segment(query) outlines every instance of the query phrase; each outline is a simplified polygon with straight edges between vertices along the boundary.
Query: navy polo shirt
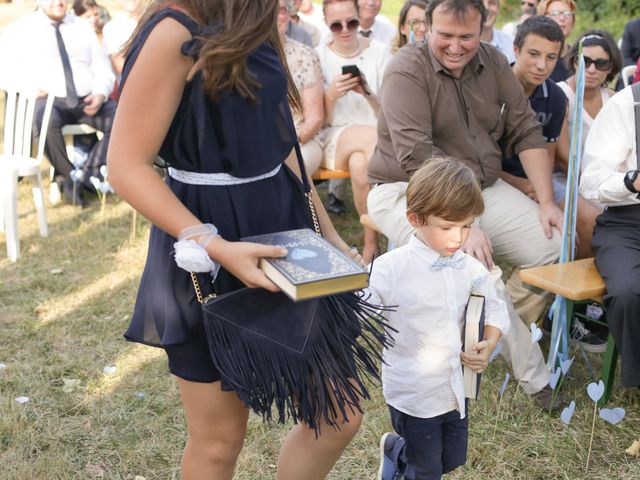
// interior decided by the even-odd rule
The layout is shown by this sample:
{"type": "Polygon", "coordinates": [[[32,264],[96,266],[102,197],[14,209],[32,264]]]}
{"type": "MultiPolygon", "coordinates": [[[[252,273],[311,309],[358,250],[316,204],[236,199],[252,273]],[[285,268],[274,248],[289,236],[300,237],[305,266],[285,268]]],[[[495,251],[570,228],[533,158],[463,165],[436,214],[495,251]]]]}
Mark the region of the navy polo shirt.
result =
{"type": "MultiPolygon", "coordinates": [[[[540,122],[543,128],[543,135],[545,142],[550,143],[556,142],[560,135],[565,116],[567,99],[562,89],[555,84],[552,80],[548,79],[537,87],[529,98],[529,102],[536,115],[537,120],[540,122]]],[[[503,170],[515,176],[526,178],[526,175],[520,161],[519,157],[515,154],[510,158],[505,157],[503,150],[502,164],[503,170]]]]}

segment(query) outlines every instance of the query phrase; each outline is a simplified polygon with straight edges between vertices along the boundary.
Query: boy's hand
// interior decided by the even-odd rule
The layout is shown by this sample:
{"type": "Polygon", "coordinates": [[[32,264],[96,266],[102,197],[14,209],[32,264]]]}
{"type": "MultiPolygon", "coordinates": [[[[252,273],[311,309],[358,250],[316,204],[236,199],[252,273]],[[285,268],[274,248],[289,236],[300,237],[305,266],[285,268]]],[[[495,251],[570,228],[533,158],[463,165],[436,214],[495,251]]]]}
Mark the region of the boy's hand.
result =
{"type": "Polygon", "coordinates": [[[475,353],[468,354],[461,352],[460,356],[462,364],[470,368],[476,373],[482,373],[488,366],[490,356],[494,349],[495,345],[486,340],[484,340],[472,346],[472,351],[475,353]]]}

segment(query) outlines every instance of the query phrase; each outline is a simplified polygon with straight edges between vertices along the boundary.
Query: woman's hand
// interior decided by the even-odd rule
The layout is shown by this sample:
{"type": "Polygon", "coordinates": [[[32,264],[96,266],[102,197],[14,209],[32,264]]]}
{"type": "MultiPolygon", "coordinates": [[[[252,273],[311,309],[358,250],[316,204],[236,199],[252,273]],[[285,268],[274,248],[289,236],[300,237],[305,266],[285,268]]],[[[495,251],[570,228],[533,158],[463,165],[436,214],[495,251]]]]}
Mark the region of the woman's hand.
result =
{"type": "Polygon", "coordinates": [[[371,96],[372,92],[368,84],[365,76],[363,72],[361,70],[360,72],[360,76],[359,78],[360,80],[357,85],[353,90],[357,93],[362,95],[366,97],[371,96]]]}
{"type": "Polygon", "coordinates": [[[230,242],[225,240],[220,237],[217,237],[207,244],[207,250],[211,258],[215,261],[219,263],[228,271],[244,283],[247,287],[254,288],[263,288],[272,292],[276,292],[280,290],[264,273],[258,266],[261,258],[268,257],[276,258],[287,256],[287,251],[284,247],[245,242],[230,242]]]}
{"type": "Polygon", "coordinates": [[[350,91],[353,90],[360,85],[360,77],[355,77],[350,74],[337,74],[331,81],[325,94],[334,102],[350,91]]]}

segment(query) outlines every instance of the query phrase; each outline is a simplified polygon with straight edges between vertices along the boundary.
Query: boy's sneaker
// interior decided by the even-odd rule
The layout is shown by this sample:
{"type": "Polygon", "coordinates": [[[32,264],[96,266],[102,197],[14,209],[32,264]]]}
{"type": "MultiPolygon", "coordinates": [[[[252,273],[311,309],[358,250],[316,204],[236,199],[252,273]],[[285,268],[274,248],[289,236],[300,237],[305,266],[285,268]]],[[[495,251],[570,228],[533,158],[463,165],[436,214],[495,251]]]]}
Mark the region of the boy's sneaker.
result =
{"type": "Polygon", "coordinates": [[[397,442],[403,440],[400,436],[394,433],[388,432],[383,434],[380,441],[380,462],[377,479],[380,480],[400,480],[402,477],[402,472],[398,472],[393,455],[394,447],[396,446],[397,442]]]}
{"type": "Polygon", "coordinates": [[[607,337],[604,332],[598,332],[589,330],[584,322],[574,317],[571,330],[571,342],[577,344],[586,351],[596,353],[602,353],[606,351],[607,345],[607,337]]]}

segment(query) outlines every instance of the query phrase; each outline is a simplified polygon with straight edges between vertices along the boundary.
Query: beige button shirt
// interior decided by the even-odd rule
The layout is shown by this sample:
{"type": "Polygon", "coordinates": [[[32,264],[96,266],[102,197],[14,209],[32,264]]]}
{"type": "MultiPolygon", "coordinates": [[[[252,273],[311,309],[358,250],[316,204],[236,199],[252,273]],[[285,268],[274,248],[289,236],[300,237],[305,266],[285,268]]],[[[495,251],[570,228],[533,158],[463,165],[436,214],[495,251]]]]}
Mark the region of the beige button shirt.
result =
{"type": "Polygon", "coordinates": [[[378,145],[369,165],[369,178],[372,183],[406,181],[430,156],[446,154],[458,158],[473,169],[482,187],[492,186],[501,171],[501,146],[509,156],[531,148],[545,148],[541,126],[536,120],[522,89],[503,54],[489,44],[481,43],[477,53],[465,68],[460,79],[455,78],[432,54],[427,42],[404,46],[398,51],[387,68],[380,96],[381,108],[378,118],[378,145]]]}

